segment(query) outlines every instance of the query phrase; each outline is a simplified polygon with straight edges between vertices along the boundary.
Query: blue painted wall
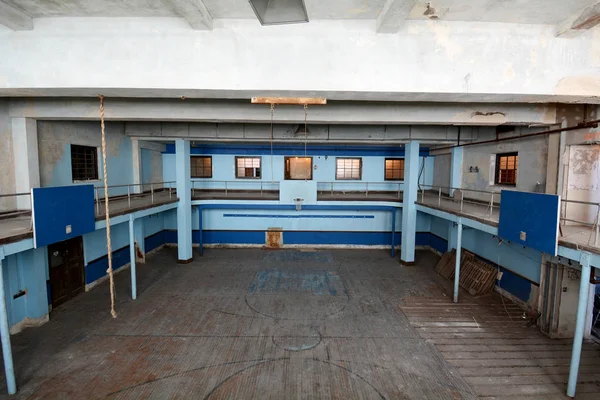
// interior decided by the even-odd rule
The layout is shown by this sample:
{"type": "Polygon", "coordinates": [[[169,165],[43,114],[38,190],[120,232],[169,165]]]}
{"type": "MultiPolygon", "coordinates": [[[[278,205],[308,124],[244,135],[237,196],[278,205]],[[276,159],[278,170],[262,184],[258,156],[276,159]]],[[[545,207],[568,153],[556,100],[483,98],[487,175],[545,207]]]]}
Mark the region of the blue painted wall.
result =
{"type": "MultiPolygon", "coordinates": [[[[38,146],[40,162],[41,187],[65,186],[81,184],[72,180],[71,156],[71,144],[90,146],[100,148],[101,137],[100,126],[99,122],[69,121],[38,121],[38,146]]],[[[132,141],[125,133],[123,123],[109,122],[106,126],[108,181],[109,185],[121,185],[133,183],[132,166],[132,141]]],[[[87,182],[93,184],[97,187],[103,186],[102,159],[99,152],[98,162],[99,172],[99,180],[87,182]]],[[[126,194],[127,188],[114,188],[109,191],[110,196],[126,194]]]]}
{"type": "MultiPolygon", "coordinates": [[[[497,239],[492,235],[474,229],[463,227],[462,247],[494,265],[499,265],[504,273],[502,279],[497,284],[503,289],[525,301],[529,300],[532,285],[539,285],[542,259],[542,255],[539,251],[506,241],[499,245],[497,239]]],[[[448,246],[449,229],[453,230],[457,228],[450,228],[452,223],[443,219],[431,216],[430,223],[431,233],[437,237],[433,241],[439,248],[432,246],[440,251],[448,246]]]]}
{"type": "MultiPolygon", "coordinates": [[[[261,181],[265,190],[278,188],[272,182],[284,181],[284,160],[286,156],[304,156],[304,148],[296,146],[275,146],[272,158],[269,146],[237,146],[215,145],[192,148],[192,155],[212,156],[213,168],[213,177],[209,179],[192,179],[195,188],[222,188],[226,185],[221,181],[228,181],[228,188],[235,189],[260,189],[261,181]],[[236,179],[235,174],[235,156],[261,156],[262,179],[258,180],[250,179],[236,179]]],[[[365,190],[365,184],[359,182],[370,182],[369,190],[403,190],[403,181],[384,181],[384,170],[385,158],[390,157],[404,158],[404,148],[377,147],[373,148],[352,146],[341,146],[337,148],[329,146],[308,146],[307,154],[313,157],[313,181],[320,182],[317,190],[329,190],[331,186],[330,182],[334,182],[334,190],[365,190]],[[335,179],[336,157],[358,157],[362,159],[362,176],[360,180],[347,181],[335,179]]],[[[433,182],[433,157],[426,157],[429,151],[425,149],[420,152],[419,168],[423,167],[420,182],[430,186],[433,182]]],[[[175,180],[175,157],[173,148],[168,146],[167,152],[163,154],[163,176],[166,182],[175,180]]]]}
{"type": "MultiPolygon", "coordinates": [[[[106,275],[106,271],[108,266],[106,232],[105,228],[83,235],[85,270],[85,278],[86,284],[90,284],[106,275]]],[[[129,251],[129,228],[128,223],[123,223],[111,226],[111,243],[113,251],[113,269],[116,270],[130,262],[129,251]]],[[[140,219],[144,225],[144,234],[145,238],[151,237],[164,230],[164,218],[162,214],[154,214],[140,219]]],[[[145,248],[147,252],[165,243],[163,238],[161,235],[153,237],[150,243],[151,248],[145,248]]]]}
{"type": "Polygon", "coordinates": [[[36,319],[43,317],[48,314],[48,294],[46,283],[48,274],[47,261],[47,247],[41,247],[23,252],[8,256],[2,261],[5,284],[6,298],[9,326],[12,326],[26,318],[36,319]],[[12,297],[21,290],[25,290],[26,294],[16,299],[12,297]]]}

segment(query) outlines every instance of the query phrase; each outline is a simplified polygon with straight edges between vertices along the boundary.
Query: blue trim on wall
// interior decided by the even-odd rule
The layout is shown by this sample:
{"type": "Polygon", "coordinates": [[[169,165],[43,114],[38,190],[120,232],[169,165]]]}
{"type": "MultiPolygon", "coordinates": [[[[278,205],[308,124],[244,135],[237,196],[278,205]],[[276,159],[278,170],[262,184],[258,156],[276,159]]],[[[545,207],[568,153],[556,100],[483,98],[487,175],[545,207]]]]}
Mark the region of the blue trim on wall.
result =
{"type": "MultiPolygon", "coordinates": [[[[404,147],[396,146],[355,146],[350,145],[346,146],[342,145],[335,146],[331,145],[312,145],[307,147],[306,154],[309,156],[356,156],[360,157],[373,156],[400,157],[404,157],[405,152],[404,147]]],[[[271,155],[271,145],[253,144],[233,144],[229,145],[217,144],[204,144],[199,146],[191,147],[190,154],[201,155],[228,154],[241,156],[246,155],[271,155]]],[[[278,144],[274,144],[273,149],[273,155],[294,156],[301,156],[305,155],[305,149],[303,145],[278,144]]],[[[166,144],[166,151],[162,154],[175,154],[175,144],[166,144]]],[[[429,148],[421,148],[419,154],[423,157],[429,156],[429,148]]]]}
{"type": "Polygon", "coordinates": [[[166,243],[167,243],[165,239],[165,229],[145,238],[144,241],[145,246],[144,248],[146,253],[147,253],[153,250],[166,243]]]}
{"type": "MultiPolygon", "coordinates": [[[[85,268],[85,280],[86,284],[90,284],[106,275],[106,272],[108,268],[108,256],[104,256],[100,258],[90,262],[88,264],[85,268]]],[[[112,261],[113,269],[116,270],[130,262],[129,245],[113,252],[112,261]]]]}
{"type": "Polygon", "coordinates": [[[429,242],[429,246],[441,253],[444,253],[448,251],[448,241],[432,233],[430,233],[429,242]]]}
{"type": "MultiPolygon", "coordinates": [[[[283,239],[284,247],[286,244],[333,245],[390,245],[391,239],[391,231],[373,232],[331,231],[283,231],[283,239]]],[[[266,245],[266,236],[265,231],[234,231],[220,230],[208,231],[204,230],[202,237],[204,244],[241,244],[266,245]]],[[[427,232],[417,232],[416,237],[416,245],[429,245],[431,234],[427,232]]],[[[177,230],[164,230],[165,243],[177,243],[177,230]]],[[[192,230],[192,237],[193,243],[199,243],[199,230],[192,230]]],[[[394,240],[395,245],[401,243],[401,232],[396,232],[394,240]]]]}
{"type": "Polygon", "coordinates": [[[525,302],[529,300],[531,293],[532,282],[502,267],[499,268],[503,273],[501,281],[496,280],[496,285],[520,299],[525,302]]]}
{"type": "Polygon", "coordinates": [[[266,218],[279,219],[277,218],[286,219],[350,219],[373,219],[376,217],[373,215],[308,215],[304,214],[290,215],[264,214],[223,214],[223,218],[257,218],[262,219],[266,218]]]}

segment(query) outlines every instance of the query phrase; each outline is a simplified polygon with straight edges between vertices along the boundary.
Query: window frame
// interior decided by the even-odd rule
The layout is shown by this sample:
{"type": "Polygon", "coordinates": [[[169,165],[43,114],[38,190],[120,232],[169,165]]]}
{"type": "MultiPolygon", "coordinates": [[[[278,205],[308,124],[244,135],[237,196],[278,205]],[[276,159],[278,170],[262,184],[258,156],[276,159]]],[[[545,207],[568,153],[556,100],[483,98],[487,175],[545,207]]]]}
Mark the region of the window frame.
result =
{"type": "Polygon", "coordinates": [[[307,181],[312,181],[313,179],[313,175],[314,161],[312,156],[285,156],[284,159],[284,180],[288,180],[307,181]],[[290,159],[294,159],[296,158],[308,158],[311,160],[310,173],[310,178],[294,178],[288,177],[288,162],[290,159]]]}
{"type": "MultiPolygon", "coordinates": [[[[362,157],[336,157],[335,162],[335,180],[350,181],[361,181],[362,179],[363,165],[362,160],[363,162],[362,157]],[[358,160],[359,162],[359,176],[358,178],[350,177],[339,177],[338,174],[338,161],[341,160],[358,160]]],[[[341,168],[345,170],[347,169],[345,168],[341,168]]],[[[352,168],[350,168],[351,172],[352,168]]]]}
{"type": "Polygon", "coordinates": [[[234,164],[235,174],[235,178],[238,179],[250,179],[261,180],[263,171],[262,166],[262,157],[260,156],[235,156],[234,164]],[[259,176],[239,176],[238,173],[238,160],[240,159],[258,159],[259,161],[259,166],[258,168],[260,172],[259,176]]]}
{"type": "MultiPolygon", "coordinates": [[[[100,165],[98,153],[98,147],[94,146],[74,144],[70,144],[71,168],[71,177],[73,183],[90,182],[96,182],[101,180],[99,171],[100,165]],[[90,151],[91,154],[93,154],[93,159],[94,167],[93,169],[94,173],[93,177],[89,177],[82,179],[79,177],[76,178],[75,173],[73,152],[78,148],[86,151],[90,151]]],[[[86,174],[88,172],[86,168],[86,174]]]]}
{"type": "MultiPolygon", "coordinates": [[[[190,163],[190,175],[192,179],[212,179],[213,177],[213,169],[212,156],[202,155],[191,155],[190,158],[190,162],[194,159],[210,159],[210,176],[194,176],[193,173],[193,167],[190,163]]],[[[204,171],[207,168],[203,166],[201,167],[204,171]]]]}
{"type": "Polygon", "coordinates": [[[499,153],[495,155],[495,166],[494,185],[516,187],[518,178],[518,160],[519,156],[518,152],[510,152],[506,153],[499,153]],[[515,157],[515,169],[504,169],[510,171],[514,171],[514,183],[510,182],[500,182],[501,167],[500,166],[502,157],[515,157]]]}
{"type": "Polygon", "coordinates": [[[386,157],[384,160],[384,181],[391,181],[402,182],[404,181],[405,169],[405,158],[403,157],[386,157]],[[388,160],[391,161],[401,160],[401,167],[400,169],[402,173],[401,178],[397,179],[393,178],[387,178],[386,172],[387,170],[386,165],[388,160]]]}

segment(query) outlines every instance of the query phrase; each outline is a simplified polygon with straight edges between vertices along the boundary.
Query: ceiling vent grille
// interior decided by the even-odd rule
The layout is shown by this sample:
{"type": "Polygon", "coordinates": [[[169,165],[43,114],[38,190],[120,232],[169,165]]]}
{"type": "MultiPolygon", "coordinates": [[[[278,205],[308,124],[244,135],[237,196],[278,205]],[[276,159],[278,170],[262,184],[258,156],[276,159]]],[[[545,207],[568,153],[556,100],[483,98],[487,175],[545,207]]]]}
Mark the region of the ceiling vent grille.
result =
{"type": "Polygon", "coordinates": [[[283,24],[304,23],[309,21],[304,0],[249,0],[250,3],[258,19],[262,25],[274,25],[283,24]]]}

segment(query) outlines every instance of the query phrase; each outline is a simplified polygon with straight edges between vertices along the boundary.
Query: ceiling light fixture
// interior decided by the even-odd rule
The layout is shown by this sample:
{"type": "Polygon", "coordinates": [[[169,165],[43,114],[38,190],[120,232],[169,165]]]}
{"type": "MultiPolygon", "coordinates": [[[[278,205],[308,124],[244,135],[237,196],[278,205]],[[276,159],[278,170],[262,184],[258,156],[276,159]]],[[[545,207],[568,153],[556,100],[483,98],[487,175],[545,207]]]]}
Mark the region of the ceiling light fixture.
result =
{"type": "Polygon", "coordinates": [[[258,19],[262,25],[274,25],[283,24],[304,23],[309,21],[304,0],[248,0],[253,9],[258,19]]]}

